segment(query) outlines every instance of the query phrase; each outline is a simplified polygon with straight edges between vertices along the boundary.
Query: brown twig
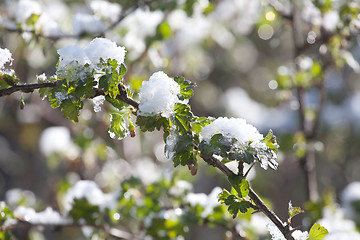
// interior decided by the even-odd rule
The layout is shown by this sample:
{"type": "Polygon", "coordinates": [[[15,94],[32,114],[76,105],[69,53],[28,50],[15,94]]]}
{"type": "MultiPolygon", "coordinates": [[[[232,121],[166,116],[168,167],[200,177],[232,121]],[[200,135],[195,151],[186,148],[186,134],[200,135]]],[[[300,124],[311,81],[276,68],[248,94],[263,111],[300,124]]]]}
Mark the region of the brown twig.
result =
{"type": "MultiPolygon", "coordinates": [[[[257,210],[263,212],[278,228],[288,240],[293,240],[292,236],[291,235],[292,232],[289,225],[283,223],[280,219],[261,199],[255,192],[252,188],[249,187],[249,196],[255,204],[257,210]]],[[[212,166],[217,168],[227,176],[233,176],[234,174],[227,166],[217,159],[213,157],[207,158],[203,156],[201,156],[205,162],[212,166]]]]}
{"type": "Polygon", "coordinates": [[[15,85],[9,88],[4,89],[0,89],[0,97],[10,95],[15,92],[21,91],[22,92],[28,93],[32,92],[37,89],[46,88],[51,87],[49,88],[56,87],[56,82],[43,82],[43,83],[25,84],[19,85],[15,85]]]}
{"type": "MultiPolygon", "coordinates": [[[[57,83],[57,81],[53,81],[55,82],[46,82],[40,83],[15,85],[9,88],[4,89],[0,89],[0,97],[6,96],[19,91],[27,93],[33,92],[34,90],[44,88],[51,88],[56,87],[57,83]]],[[[137,109],[139,104],[134,100],[132,98],[128,96],[125,86],[124,86],[120,84],[119,89],[120,95],[117,95],[117,99],[132,106],[137,109]]],[[[106,95],[102,89],[94,88],[95,93],[94,97],[97,96],[102,95],[106,96],[106,95]]]]}

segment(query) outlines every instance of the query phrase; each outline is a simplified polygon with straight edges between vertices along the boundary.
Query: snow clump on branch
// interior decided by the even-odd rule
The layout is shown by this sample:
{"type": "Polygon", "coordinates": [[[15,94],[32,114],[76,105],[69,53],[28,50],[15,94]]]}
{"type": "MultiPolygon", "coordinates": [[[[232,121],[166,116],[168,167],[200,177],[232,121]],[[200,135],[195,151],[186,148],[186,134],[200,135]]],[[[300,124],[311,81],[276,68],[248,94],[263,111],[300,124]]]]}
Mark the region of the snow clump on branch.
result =
{"type": "Polygon", "coordinates": [[[83,66],[88,63],[90,70],[99,70],[97,65],[100,64],[100,59],[106,60],[111,59],[116,60],[118,65],[121,65],[124,61],[126,51],[124,47],[119,46],[114,42],[108,39],[104,38],[96,38],[92,40],[88,46],[84,48],[73,46],[67,46],[63,48],[58,50],[59,58],[58,75],[65,74],[72,70],[73,72],[73,67],[75,64],[75,68],[79,66],[83,66]]]}
{"type": "Polygon", "coordinates": [[[148,81],[144,81],[142,86],[140,90],[139,101],[139,115],[144,116],[154,116],[160,114],[164,117],[168,117],[174,113],[174,108],[175,104],[182,101],[178,98],[178,94],[180,94],[180,85],[162,71],[158,71],[151,76],[148,81]]]}
{"type": "Polygon", "coordinates": [[[260,141],[264,138],[262,134],[260,134],[256,128],[250,124],[247,123],[246,120],[239,118],[226,118],[220,117],[210,124],[206,126],[202,129],[201,135],[205,141],[210,142],[212,136],[220,133],[225,137],[230,139],[235,138],[238,142],[240,144],[245,146],[252,141],[251,146],[255,148],[266,149],[266,144],[260,141]]]}
{"type": "Polygon", "coordinates": [[[77,182],[66,194],[64,201],[64,209],[68,212],[72,209],[72,205],[75,199],[80,199],[85,198],[90,204],[99,206],[100,210],[104,211],[106,208],[113,209],[116,205],[116,194],[110,194],[112,193],[106,194],[102,192],[102,191],[95,182],[88,180],[83,180],[77,182]]]}
{"type": "MultiPolygon", "coordinates": [[[[232,143],[232,150],[240,153],[249,152],[254,158],[258,160],[260,164],[263,169],[267,170],[269,166],[276,171],[278,164],[276,161],[276,149],[278,146],[276,142],[271,143],[268,147],[266,140],[262,134],[252,125],[247,123],[244,119],[238,118],[224,118],[220,117],[208,125],[203,128],[200,134],[204,142],[210,143],[213,136],[217,134],[220,134],[230,142],[232,142],[234,138],[237,142],[232,143]]],[[[266,136],[271,138],[272,140],[272,135],[270,136],[266,136]]]]}
{"type": "Polygon", "coordinates": [[[33,208],[26,207],[24,206],[20,206],[15,209],[14,214],[15,217],[31,223],[32,224],[55,224],[53,225],[60,224],[67,224],[72,223],[70,219],[65,218],[59,214],[59,212],[54,211],[51,207],[47,207],[44,211],[40,212],[36,212],[33,208]]]}
{"type": "Polygon", "coordinates": [[[11,64],[13,60],[11,52],[6,48],[0,48],[0,70],[5,67],[4,66],[7,62],[11,62],[9,63],[11,64]]]}

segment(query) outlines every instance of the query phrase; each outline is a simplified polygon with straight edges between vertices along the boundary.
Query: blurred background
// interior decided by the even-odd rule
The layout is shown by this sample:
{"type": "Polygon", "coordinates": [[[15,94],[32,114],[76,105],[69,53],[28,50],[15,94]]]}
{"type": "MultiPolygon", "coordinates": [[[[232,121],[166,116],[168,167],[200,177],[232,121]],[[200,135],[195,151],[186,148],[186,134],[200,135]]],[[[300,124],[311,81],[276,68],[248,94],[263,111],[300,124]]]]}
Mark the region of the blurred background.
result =
{"type": "MultiPolygon", "coordinates": [[[[36,76],[45,73],[47,77],[55,74],[58,57],[57,50],[67,45],[86,46],[94,37],[103,36],[126,48],[125,64],[128,70],[125,80],[135,97],[142,83],[154,72],[161,70],[173,77],[180,75],[198,85],[190,102],[193,113],[198,116],[223,116],[244,118],[266,136],[269,129],[273,130],[280,146],[278,171],[264,170],[257,166],[250,173],[250,183],[254,190],[270,202],[274,210],[283,219],[287,219],[288,202],[304,207],[309,200],[308,183],[302,162],[308,158],[314,158],[315,168],[312,172],[319,197],[311,200],[317,200],[332,191],[338,203],[342,192],[349,183],[360,180],[360,87],[358,79],[360,52],[356,18],[349,22],[342,11],[354,1],[340,4],[334,1],[326,11],[311,1],[302,1],[293,9],[287,1],[234,0],[214,1],[95,1],[25,0],[17,1],[3,0],[0,5],[0,47],[10,49],[14,60],[11,66],[22,83],[36,83],[36,76]],[[296,30],[293,23],[297,17],[301,26],[296,30]],[[28,21],[34,16],[38,18],[33,24],[28,21]],[[296,17],[289,18],[295,8],[296,17]]],[[[24,94],[25,108],[19,109],[21,94],[17,93],[0,98],[0,199],[16,203],[21,195],[36,204],[58,208],[58,190],[81,179],[92,179],[107,193],[119,187],[119,182],[131,176],[137,176],[147,183],[152,183],[165,174],[176,172],[180,178],[193,183],[195,192],[208,194],[215,186],[228,187],[226,178],[202,162],[195,178],[186,168],[174,170],[170,160],[165,158],[163,152],[164,145],[161,132],[142,133],[136,128],[137,136],[119,141],[110,138],[107,131],[110,105],[103,104],[100,112],[94,112],[94,103],[90,99],[86,102],[77,124],[63,118],[59,109],[52,109],[48,101],[41,99],[36,91],[24,94]]],[[[193,232],[191,239],[201,239],[199,230],[193,232]]],[[[302,225],[303,215],[294,220],[296,225],[302,225]]]]}

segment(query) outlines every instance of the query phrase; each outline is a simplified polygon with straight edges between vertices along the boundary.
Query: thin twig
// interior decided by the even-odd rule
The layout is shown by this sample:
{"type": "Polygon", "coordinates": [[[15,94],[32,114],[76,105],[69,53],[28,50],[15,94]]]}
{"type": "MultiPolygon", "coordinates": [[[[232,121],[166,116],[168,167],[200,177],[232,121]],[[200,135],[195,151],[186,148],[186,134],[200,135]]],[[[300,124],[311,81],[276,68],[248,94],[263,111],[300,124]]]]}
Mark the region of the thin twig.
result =
{"type": "Polygon", "coordinates": [[[19,85],[15,85],[9,88],[4,89],[0,89],[0,97],[6,96],[19,91],[23,92],[28,93],[32,92],[37,89],[46,88],[51,87],[49,88],[56,87],[56,82],[44,82],[42,83],[25,84],[19,85]]]}
{"type": "MultiPolygon", "coordinates": [[[[255,192],[252,188],[249,187],[249,196],[253,201],[255,204],[257,209],[265,214],[278,228],[288,240],[293,240],[292,236],[291,235],[292,232],[289,225],[283,223],[280,219],[261,199],[255,192]]],[[[213,157],[207,158],[203,156],[201,156],[208,164],[217,168],[227,176],[231,176],[235,175],[227,166],[217,159],[213,157]]]]}
{"type": "MultiPolygon", "coordinates": [[[[19,91],[27,93],[33,92],[34,90],[44,88],[51,88],[56,87],[57,83],[57,81],[52,82],[35,83],[31,84],[23,84],[15,85],[9,88],[4,89],[0,89],[0,97],[6,96],[19,91]]],[[[118,86],[120,94],[121,95],[117,95],[117,99],[132,106],[137,109],[139,105],[135,100],[128,96],[126,89],[122,84],[118,86]]],[[[102,95],[106,96],[106,95],[102,89],[94,88],[95,93],[94,97],[97,96],[102,95]]]]}

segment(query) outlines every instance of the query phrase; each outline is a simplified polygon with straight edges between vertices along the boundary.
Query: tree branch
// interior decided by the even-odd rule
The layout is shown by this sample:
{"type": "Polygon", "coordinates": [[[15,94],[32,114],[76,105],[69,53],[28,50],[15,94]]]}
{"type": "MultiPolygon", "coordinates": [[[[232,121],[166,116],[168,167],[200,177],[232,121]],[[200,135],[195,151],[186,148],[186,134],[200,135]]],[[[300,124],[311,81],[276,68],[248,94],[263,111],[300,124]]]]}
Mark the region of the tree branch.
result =
{"type": "MultiPolygon", "coordinates": [[[[260,211],[264,213],[278,228],[288,240],[293,240],[293,238],[291,235],[292,232],[289,225],[287,224],[284,225],[282,221],[280,219],[262,200],[255,192],[250,186],[249,188],[249,196],[255,204],[258,211],[260,211]]],[[[201,156],[204,160],[207,163],[212,166],[217,168],[227,176],[231,176],[235,175],[227,166],[220,161],[214,157],[206,158],[202,156],[201,156]]]]}
{"type": "MultiPolygon", "coordinates": [[[[263,212],[279,229],[284,235],[287,239],[292,240],[290,226],[288,225],[283,225],[283,223],[277,215],[271,210],[270,210],[257,194],[249,187],[249,196],[256,205],[251,207],[257,210],[263,212]]],[[[37,89],[49,87],[56,87],[57,82],[48,82],[32,84],[16,85],[7,89],[0,89],[0,97],[3,96],[9,95],[15,92],[20,91],[27,92],[31,92],[37,89]]],[[[206,158],[203,156],[201,156],[205,162],[214,167],[217,168],[227,176],[233,176],[234,174],[230,169],[219,160],[214,157],[206,158]]],[[[126,103],[132,106],[137,110],[140,104],[128,96],[125,86],[121,84],[118,85],[120,95],[117,96],[117,99],[126,103]]],[[[95,96],[106,95],[102,89],[94,88],[95,92],[95,96]]]]}
{"type": "MultiPolygon", "coordinates": [[[[9,88],[5,89],[0,89],[0,97],[6,96],[19,91],[27,93],[33,92],[34,90],[44,88],[51,88],[56,87],[57,83],[57,81],[53,81],[55,82],[47,82],[39,83],[27,84],[15,85],[9,88]]],[[[138,108],[139,104],[134,100],[130,97],[128,96],[126,88],[122,85],[121,84],[117,87],[119,88],[120,95],[117,95],[117,99],[132,106],[136,109],[138,108]]],[[[106,95],[102,89],[94,88],[95,93],[94,97],[102,95],[106,96],[106,95]]]]}
{"type": "Polygon", "coordinates": [[[19,91],[27,93],[33,92],[34,90],[42,88],[46,88],[51,87],[49,88],[56,87],[56,82],[43,82],[43,83],[25,84],[19,85],[15,85],[9,88],[5,89],[0,89],[0,97],[6,96],[19,91]]]}

